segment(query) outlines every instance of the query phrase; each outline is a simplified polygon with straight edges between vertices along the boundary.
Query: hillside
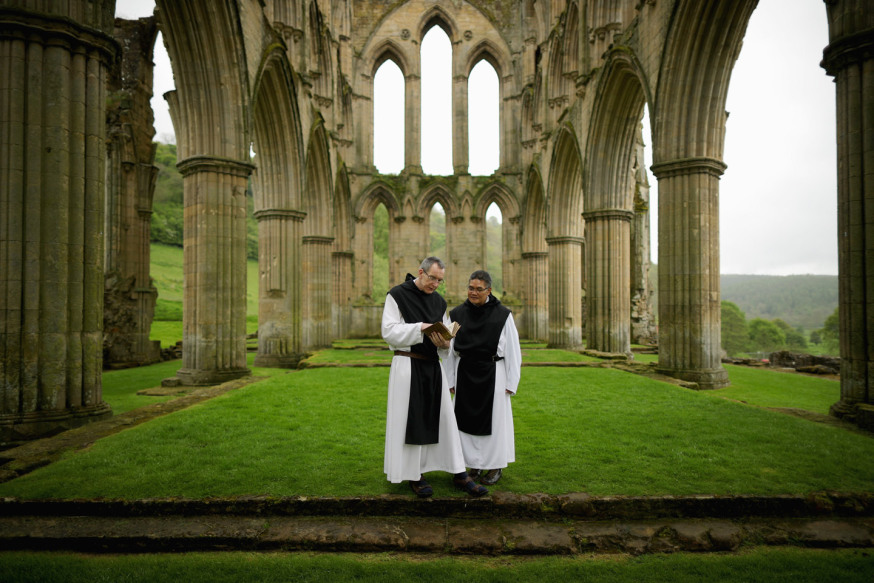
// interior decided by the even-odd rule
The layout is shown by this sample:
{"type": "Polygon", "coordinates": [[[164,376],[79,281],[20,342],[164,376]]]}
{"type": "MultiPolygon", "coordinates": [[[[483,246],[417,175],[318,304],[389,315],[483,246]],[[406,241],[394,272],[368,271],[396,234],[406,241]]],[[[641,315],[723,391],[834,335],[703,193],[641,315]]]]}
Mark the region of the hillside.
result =
{"type": "Polygon", "coordinates": [[[734,303],[744,312],[747,319],[760,318],[771,320],[778,318],[782,319],[795,328],[800,326],[806,330],[821,329],[827,317],[833,313],[838,304],[838,276],[812,275],[797,275],[783,276],[722,274],[721,279],[722,299],[734,303]]]}

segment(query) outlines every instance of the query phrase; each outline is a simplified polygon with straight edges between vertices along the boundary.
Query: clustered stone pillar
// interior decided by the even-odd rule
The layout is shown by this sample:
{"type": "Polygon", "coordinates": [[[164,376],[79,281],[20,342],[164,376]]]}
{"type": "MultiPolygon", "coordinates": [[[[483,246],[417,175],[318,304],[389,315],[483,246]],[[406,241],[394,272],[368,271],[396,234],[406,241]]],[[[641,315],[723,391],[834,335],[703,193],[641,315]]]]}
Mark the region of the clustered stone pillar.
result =
{"type": "Polygon", "coordinates": [[[840,400],[831,407],[832,414],[855,422],[863,427],[874,430],[874,338],[874,245],[874,181],[871,176],[874,165],[874,40],[874,12],[867,3],[859,1],[826,1],[829,20],[830,43],[824,51],[823,65],[829,75],[835,77],[837,114],[838,194],[839,305],[840,312],[841,390],[840,400]]]}
{"type": "Polygon", "coordinates": [[[333,320],[333,338],[346,338],[351,328],[349,313],[350,305],[352,301],[353,287],[350,280],[353,276],[352,270],[354,255],[352,251],[335,251],[332,253],[333,259],[333,281],[332,290],[333,296],[332,300],[333,304],[332,316],[333,320]]]}
{"type": "Polygon", "coordinates": [[[103,233],[106,143],[106,87],[108,68],[118,49],[110,33],[113,29],[111,2],[87,2],[46,3],[33,1],[17,3],[19,8],[0,7],[0,233],[0,441],[34,437],[111,415],[110,407],[102,400],[103,233]]]}
{"type": "Polygon", "coordinates": [[[333,298],[332,287],[333,274],[332,249],[334,238],[322,236],[304,236],[302,244],[303,286],[303,338],[304,350],[327,347],[331,345],[332,337],[332,310],[331,303],[333,298]]]}
{"type": "Polygon", "coordinates": [[[721,327],[718,208],[719,179],[726,167],[721,161],[709,158],[690,158],[652,165],[652,170],[659,180],[659,369],[670,376],[697,383],[701,389],[715,389],[729,385],[728,376],[721,364],[721,327]]]}
{"type": "Polygon", "coordinates": [[[157,295],[150,276],[150,224],[152,212],[152,202],[158,170],[154,163],[155,153],[153,115],[150,103],[153,71],[152,49],[158,30],[153,16],[135,21],[116,20],[115,34],[123,46],[120,70],[110,84],[112,89],[107,107],[108,141],[105,227],[104,366],[133,366],[153,363],[161,360],[160,343],[149,339],[157,295]]]}
{"type": "Polygon", "coordinates": [[[288,209],[264,209],[254,212],[259,229],[259,311],[258,352],[253,363],[260,367],[295,368],[302,357],[301,318],[301,262],[300,233],[306,213],[288,209]]]}
{"type": "Polygon", "coordinates": [[[586,211],[583,215],[586,222],[586,246],[587,288],[586,292],[588,316],[586,332],[587,348],[601,352],[630,354],[630,231],[632,212],[620,209],[586,211]]]}
{"type": "Polygon", "coordinates": [[[405,171],[420,174],[422,173],[421,162],[421,77],[416,74],[407,74],[405,84],[405,171]]]}
{"type": "Polygon", "coordinates": [[[246,364],[246,185],[253,168],[251,164],[217,157],[195,156],[177,163],[184,180],[184,240],[183,366],[176,374],[182,385],[205,385],[216,384],[250,374],[246,364]]]}
{"type": "Polygon", "coordinates": [[[524,336],[530,339],[544,341],[548,340],[548,330],[549,318],[547,305],[548,297],[548,252],[544,251],[522,252],[526,278],[525,305],[525,324],[526,331],[524,336]]]}
{"type": "Polygon", "coordinates": [[[547,237],[549,281],[548,289],[549,323],[548,346],[560,348],[578,348],[582,346],[582,309],[581,298],[582,290],[583,238],[574,236],[547,237]]]}

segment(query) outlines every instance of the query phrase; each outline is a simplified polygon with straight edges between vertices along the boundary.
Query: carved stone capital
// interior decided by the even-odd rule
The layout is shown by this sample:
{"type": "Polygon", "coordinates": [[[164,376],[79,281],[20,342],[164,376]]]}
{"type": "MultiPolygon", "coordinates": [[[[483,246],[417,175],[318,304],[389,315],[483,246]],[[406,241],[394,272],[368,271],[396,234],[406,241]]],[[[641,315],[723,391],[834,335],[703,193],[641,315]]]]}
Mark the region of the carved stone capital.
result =
{"type": "Polygon", "coordinates": [[[258,221],[266,220],[283,219],[291,220],[299,222],[303,221],[307,215],[307,212],[290,209],[285,209],[265,208],[254,212],[253,214],[254,218],[258,221]]]}
{"type": "Polygon", "coordinates": [[[693,157],[664,162],[656,163],[652,165],[651,169],[654,175],[660,179],[697,174],[706,173],[718,178],[722,175],[727,167],[725,163],[717,159],[706,157],[693,157]]]}
{"type": "Polygon", "coordinates": [[[183,177],[202,172],[212,173],[227,174],[243,178],[248,178],[256,167],[252,164],[227,158],[207,156],[193,156],[177,163],[177,167],[183,177]]]}
{"type": "Polygon", "coordinates": [[[600,209],[582,213],[583,218],[588,222],[595,222],[603,220],[620,220],[630,222],[634,216],[634,212],[626,209],[600,209]]]}

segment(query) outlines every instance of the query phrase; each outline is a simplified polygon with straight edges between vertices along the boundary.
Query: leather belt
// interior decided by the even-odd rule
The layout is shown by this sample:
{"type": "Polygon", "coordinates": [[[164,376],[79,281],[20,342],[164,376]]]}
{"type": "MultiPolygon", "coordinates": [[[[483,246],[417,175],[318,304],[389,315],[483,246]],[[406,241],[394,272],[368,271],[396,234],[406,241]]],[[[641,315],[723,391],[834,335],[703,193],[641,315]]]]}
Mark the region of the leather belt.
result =
{"type": "Polygon", "coordinates": [[[430,361],[438,360],[435,358],[431,358],[427,356],[418,353],[395,350],[394,355],[430,361]]]}

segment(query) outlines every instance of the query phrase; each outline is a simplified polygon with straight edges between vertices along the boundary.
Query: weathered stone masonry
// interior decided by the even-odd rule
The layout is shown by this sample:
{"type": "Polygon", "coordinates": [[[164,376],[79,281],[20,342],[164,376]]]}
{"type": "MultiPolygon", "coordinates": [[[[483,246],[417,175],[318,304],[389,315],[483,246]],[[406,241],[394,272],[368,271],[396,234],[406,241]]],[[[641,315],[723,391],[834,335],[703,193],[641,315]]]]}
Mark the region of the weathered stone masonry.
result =
{"type": "MultiPolygon", "coordinates": [[[[185,198],[185,278],[183,384],[213,383],[245,374],[245,189],[251,178],[259,227],[259,366],[294,366],[305,351],[327,345],[334,337],[378,334],[381,298],[370,298],[373,212],[382,203],[390,215],[390,281],[398,282],[427,255],[430,209],[438,201],[447,213],[447,298],[452,305],[463,300],[466,276],[484,265],[485,210],[494,202],[504,216],[502,261],[505,295],[524,337],[545,340],[552,346],[630,353],[630,344],[653,333],[646,278],[648,186],[641,178],[640,123],[645,103],[652,119],[653,172],[659,182],[659,369],[711,389],[728,383],[720,361],[719,200],[728,86],[755,0],[551,0],[221,0],[157,1],[156,19],[172,61],[176,90],[166,95],[176,131],[185,198]],[[452,44],[453,176],[426,176],[421,169],[421,40],[434,25],[444,29],[452,44]],[[468,175],[467,76],[482,59],[494,67],[500,86],[500,168],[490,177],[468,175]],[[387,59],[395,62],[405,78],[405,168],[398,176],[381,176],[373,166],[373,78],[387,59]]],[[[121,236],[124,227],[141,231],[151,195],[140,190],[151,180],[146,148],[116,129],[106,136],[106,75],[120,48],[112,38],[114,2],[18,0],[0,5],[0,316],[2,392],[0,422],[5,434],[36,432],[76,419],[108,414],[100,395],[104,243],[108,265],[127,262],[126,242],[140,258],[120,271],[122,279],[135,276],[139,323],[128,337],[139,352],[153,296],[142,266],[142,244],[121,236]],[[137,183],[137,203],[110,194],[104,211],[105,176],[114,190],[137,183]]],[[[872,410],[869,272],[867,203],[873,152],[868,145],[874,7],[863,0],[827,0],[830,40],[822,63],[837,84],[843,392],[832,412],[865,423],[872,410]]]]}

